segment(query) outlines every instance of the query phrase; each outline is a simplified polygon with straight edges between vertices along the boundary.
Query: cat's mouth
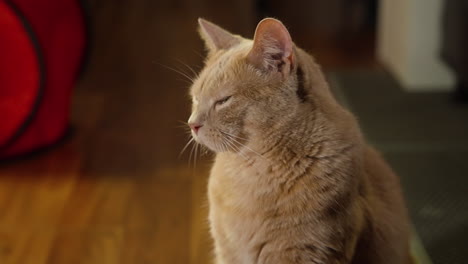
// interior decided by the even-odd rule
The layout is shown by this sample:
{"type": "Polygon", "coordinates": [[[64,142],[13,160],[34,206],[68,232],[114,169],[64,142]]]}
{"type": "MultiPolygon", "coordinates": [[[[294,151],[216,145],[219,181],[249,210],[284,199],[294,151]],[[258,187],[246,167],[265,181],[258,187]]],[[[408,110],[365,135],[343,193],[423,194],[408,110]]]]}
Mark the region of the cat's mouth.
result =
{"type": "Polygon", "coordinates": [[[218,139],[215,137],[209,137],[205,136],[201,133],[199,134],[194,136],[195,141],[199,144],[203,145],[204,146],[210,150],[216,153],[223,152],[225,152],[229,150],[227,147],[227,143],[223,142],[222,140],[218,139]]]}
{"type": "Polygon", "coordinates": [[[192,135],[195,141],[200,144],[206,147],[212,151],[217,153],[224,152],[237,152],[241,150],[242,146],[244,146],[244,139],[231,133],[223,131],[218,129],[216,130],[213,129],[209,131],[204,131],[200,130],[197,134],[193,133],[192,135]]]}

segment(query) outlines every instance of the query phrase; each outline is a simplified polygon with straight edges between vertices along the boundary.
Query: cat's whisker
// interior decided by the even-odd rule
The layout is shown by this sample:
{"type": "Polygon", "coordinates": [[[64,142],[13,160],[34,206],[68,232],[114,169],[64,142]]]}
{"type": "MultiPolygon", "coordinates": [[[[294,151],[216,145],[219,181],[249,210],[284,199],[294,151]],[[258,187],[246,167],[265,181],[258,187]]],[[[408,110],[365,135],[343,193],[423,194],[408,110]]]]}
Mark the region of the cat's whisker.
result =
{"type": "Polygon", "coordinates": [[[240,140],[244,140],[246,141],[249,139],[242,137],[232,134],[225,132],[223,132],[229,134],[230,136],[240,140]]]}
{"type": "Polygon", "coordinates": [[[236,144],[234,143],[231,142],[231,143],[234,147],[239,155],[246,161],[250,161],[249,160],[248,156],[245,155],[238,146],[234,145],[236,144]]]}
{"type": "Polygon", "coordinates": [[[194,160],[193,172],[195,173],[197,161],[198,152],[199,144],[195,144],[194,160]]]}
{"type": "MultiPolygon", "coordinates": [[[[235,145],[233,141],[234,139],[233,135],[223,131],[219,130],[226,138],[227,141],[235,145]]],[[[240,151],[240,150],[237,146],[236,150],[240,151]]]]}
{"type": "Polygon", "coordinates": [[[218,130],[222,133],[225,134],[237,139],[242,140],[248,140],[247,138],[241,137],[225,131],[221,130],[218,130]]]}
{"type": "Polygon", "coordinates": [[[154,62],[159,65],[176,73],[177,73],[186,78],[191,82],[189,83],[193,83],[194,81],[194,79],[187,74],[182,71],[171,67],[160,63],[154,62]]]}
{"type": "Polygon", "coordinates": [[[198,78],[199,77],[197,72],[191,67],[190,66],[179,59],[176,59],[176,60],[192,72],[194,76],[194,78],[198,78]]]}
{"type": "Polygon", "coordinates": [[[201,59],[205,60],[205,58],[201,53],[194,49],[191,50],[197,55],[200,56],[201,59]]]}
{"type": "Polygon", "coordinates": [[[187,121],[177,120],[177,122],[181,124],[186,126],[187,128],[188,126],[188,122],[187,121]]]}
{"type": "Polygon", "coordinates": [[[222,140],[221,143],[223,147],[223,152],[228,152],[229,150],[229,145],[228,145],[226,140],[222,140]]]}
{"type": "Polygon", "coordinates": [[[226,135],[224,142],[232,148],[233,150],[237,151],[238,149],[238,147],[237,149],[231,140],[230,140],[229,136],[226,135]]]}
{"type": "Polygon", "coordinates": [[[201,146],[203,150],[202,155],[207,155],[209,152],[209,150],[206,146],[202,145],[201,146]]]}
{"type": "MultiPolygon", "coordinates": [[[[187,72],[179,67],[175,67],[173,68],[179,71],[179,73],[183,73],[184,75],[184,77],[189,77],[186,79],[189,79],[191,83],[195,82],[193,81],[199,76],[195,74],[196,75],[192,76],[192,73],[187,72]]],[[[185,65],[183,66],[190,67],[186,65],[185,65]]],[[[192,69],[191,71],[193,71],[192,69]]]]}
{"type": "Polygon", "coordinates": [[[168,67],[177,73],[178,73],[182,76],[186,77],[188,80],[193,81],[194,79],[190,74],[178,67],[172,67],[165,65],[168,67]]]}
{"type": "Polygon", "coordinates": [[[249,150],[255,154],[259,157],[265,160],[267,160],[263,155],[252,149],[241,142],[235,138],[236,136],[231,134],[224,131],[219,130],[219,131],[227,136],[229,136],[234,142],[238,144],[242,147],[247,148],[245,149],[249,150]]]}
{"type": "Polygon", "coordinates": [[[221,142],[220,146],[221,152],[225,152],[226,150],[225,146],[223,142],[221,142]]]}
{"type": "Polygon", "coordinates": [[[223,151],[228,152],[232,149],[232,146],[231,148],[227,141],[224,141],[223,143],[225,146],[225,150],[223,151]]]}
{"type": "Polygon", "coordinates": [[[220,141],[218,145],[218,141],[217,143],[216,141],[214,145],[215,149],[220,149],[221,152],[225,151],[224,150],[223,146],[223,142],[221,140],[221,143],[220,141]]]}
{"type": "Polygon", "coordinates": [[[222,147],[220,146],[216,143],[214,143],[214,147],[217,151],[219,148],[222,152],[222,147]]]}
{"type": "Polygon", "coordinates": [[[186,134],[187,132],[190,137],[191,135],[191,129],[188,124],[188,123],[182,121],[178,121],[178,123],[181,123],[175,127],[178,128],[180,128],[184,130],[185,130],[186,134]]]}
{"type": "Polygon", "coordinates": [[[179,154],[178,158],[180,158],[184,152],[188,147],[190,144],[194,142],[194,138],[192,137],[186,144],[183,148],[179,154]]]}
{"type": "Polygon", "coordinates": [[[189,168],[192,162],[192,158],[195,147],[197,143],[195,141],[195,144],[192,144],[192,146],[189,156],[189,168]]]}
{"type": "Polygon", "coordinates": [[[193,83],[193,82],[186,79],[181,78],[177,78],[177,80],[185,83],[189,85],[192,85],[193,83]]]}
{"type": "Polygon", "coordinates": [[[181,129],[183,129],[185,133],[187,133],[190,137],[191,135],[191,128],[183,125],[177,125],[176,128],[181,129]]]}
{"type": "Polygon", "coordinates": [[[234,142],[228,138],[226,140],[229,145],[246,161],[248,161],[249,160],[247,156],[245,156],[239,148],[240,147],[236,146],[234,142]]]}
{"type": "Polygon", "coordinates": [[[224,141],[230,148],[238,153],[246,160],[248,160],[248,159],[242,152],[238,146],[232,141],[234,139],[228,134],[224,134],[224,141]]]}
{"type": "Polygon", "coordinates": [[[237,150],[232,145],[228,138],[225,138],[222,142],[222,144],[226,145],[228,148],[225,150],[228,151],[230,147],[232,149],[235,150],[237,150]]]}
{"type": "Polygon", "coordinates": [[[232,138],[232,140],[241,146],[244,147],[248,150],[255,154],[259,157],[264,160],[267,160],[264,156],[251,148],[240,142],[234,138],[232,138]]]}
{"type": "Polygon", "coordinates": [[[200,155],[201,144],[197,144],[196,149],[195,159],[196,159],[194,166],[194,169],[196,169],[196,166],[198,159],[199,161],[200,155]]]}

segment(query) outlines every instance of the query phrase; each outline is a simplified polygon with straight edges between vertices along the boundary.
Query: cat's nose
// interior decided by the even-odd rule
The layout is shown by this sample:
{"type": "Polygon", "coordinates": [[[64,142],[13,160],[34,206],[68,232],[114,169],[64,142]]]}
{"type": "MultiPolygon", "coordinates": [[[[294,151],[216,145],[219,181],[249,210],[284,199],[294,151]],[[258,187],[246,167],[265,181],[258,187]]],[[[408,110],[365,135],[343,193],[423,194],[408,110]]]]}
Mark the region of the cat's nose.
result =
{"type": "Polygon", "coordinates": [[[203,126],[202,124],[198,123],[189,123],[190,128],[196,133],[194,134],[197,134],[199,129],[203,126]]]}

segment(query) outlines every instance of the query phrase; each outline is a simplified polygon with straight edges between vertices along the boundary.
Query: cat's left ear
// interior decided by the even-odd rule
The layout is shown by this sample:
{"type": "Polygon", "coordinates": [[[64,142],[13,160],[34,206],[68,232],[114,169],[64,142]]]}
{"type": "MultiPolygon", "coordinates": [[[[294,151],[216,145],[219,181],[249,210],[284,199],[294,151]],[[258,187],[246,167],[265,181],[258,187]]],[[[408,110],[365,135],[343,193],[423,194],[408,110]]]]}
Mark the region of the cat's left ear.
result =
{"type": "Polygon", "coordinates": [[[199,32],[201,36],[204,41],[209,53],[213,53],[219,50],[224,49],[228,49],[240,43],[240,37],[234,35],[220,27],[206,20],[200,18],[198,19],[199,25],[199,32]]]}
{"type": "Polygon", "coordinates": [[[258,23],[255,33],[253,46],[248,55],[249,62],[260,69],[268,71],[274,70],[286,74],[290,72],[294,64],[293,42],[287,29],[280,21],[272,18],[266,18],[258,23]]]}

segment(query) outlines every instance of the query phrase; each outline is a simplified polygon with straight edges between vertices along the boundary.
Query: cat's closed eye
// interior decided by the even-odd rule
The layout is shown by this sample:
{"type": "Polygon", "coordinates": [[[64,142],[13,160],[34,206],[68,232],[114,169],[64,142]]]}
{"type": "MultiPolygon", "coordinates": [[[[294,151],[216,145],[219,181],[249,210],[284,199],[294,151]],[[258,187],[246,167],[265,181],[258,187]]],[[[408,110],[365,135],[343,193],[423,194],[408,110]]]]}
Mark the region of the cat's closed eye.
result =
{"type": "Polygon", "coordinates": [[[216,101],[214,105],[215,105],[215,107],[221,106],[222,105],[228,102],[232,97],[233,96],[225,96],[227,97],[223,97],[222,99],[216,101]]]}

